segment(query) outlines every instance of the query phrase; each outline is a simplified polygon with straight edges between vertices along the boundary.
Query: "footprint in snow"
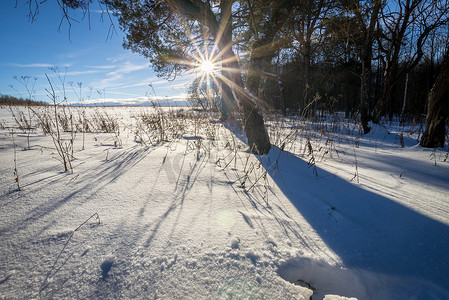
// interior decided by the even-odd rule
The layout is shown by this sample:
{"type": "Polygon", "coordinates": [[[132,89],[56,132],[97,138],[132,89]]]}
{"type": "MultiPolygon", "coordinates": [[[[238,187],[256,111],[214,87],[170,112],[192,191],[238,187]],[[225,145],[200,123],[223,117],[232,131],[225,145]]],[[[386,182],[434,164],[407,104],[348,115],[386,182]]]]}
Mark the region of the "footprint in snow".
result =
{"type": "Polygon", "coordinates": [[[105,280],[108,276],[111,269],[114,263],[113,259],[111,258],[107,258],[109,259],[104,260],[100,267],[101,267],[102,273],[102,279],[105,280]]]}

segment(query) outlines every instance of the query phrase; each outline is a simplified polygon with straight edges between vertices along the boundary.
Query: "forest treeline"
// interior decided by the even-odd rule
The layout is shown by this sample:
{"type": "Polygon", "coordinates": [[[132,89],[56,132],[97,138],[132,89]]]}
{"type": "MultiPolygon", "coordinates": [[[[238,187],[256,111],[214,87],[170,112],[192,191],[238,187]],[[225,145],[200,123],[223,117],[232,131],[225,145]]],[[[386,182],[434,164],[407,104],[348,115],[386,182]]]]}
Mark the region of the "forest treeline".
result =
{"type": "MultiPolygon", "coordinates": [[[[366,1],[344,0],[337,1],[321,0],[281,1],[254,1],[236,1],[239,5],[234,14],[235,42],[236,52],[243,53],[240,63],[245,71],[245,86],[269,108],[296,113],[300,111],[311,114],[315,110],[344,111],[348,117],[361,113],[362,108],[366,110],[367,118],[377,123],[381,117],[397,114],[415,119],[421,118],[426,112],[427,96],[441,70],[444,55],[448,48],[449,26],[449,1],[413,0],[366,1]]],[[[198,81],[190,89],[193,99],[206,98],[204,91],[198,94],[198,81]]]]}
{"type": "MultiPolygon", "coordinates": [[[[360,105],[360,75],[361,70],[360,61],[354,60],[337,62],[321,61],[315,61],[311,64],[309,73],[308,88],[306,88],[306,81],[301,74],[305,64],[299,58],[280,66],[280,76],[284,89],[283,94],[274,81],[268,83],[273,94],[265,97],[274,100],[273,104],[278,110],[282,108],[281,100],[285,101],[286,110],[295,112],[303,110],[309,103],[314,102],[309,107],[309,111],[323,110],[328,112],[343,111],[347,117],[352,117],[358,113],[360,105]],[[307,92],[309,96],[304,96],[307,92]]],[[[382,115],[391,118],[402,113],[403,117],[416,122],[426,114],[427,96],[441,70],[442,60],[426,56],[415,68],[406,72],[402,62],[398,65],[400,70],[405,70],[398,77],[390,92],[382,115]]],[[[376,65],[370,74],[369,97],[369,110],[373,111],[377,101],[382,95],[382,88],[385,78],[385,67],[382,62],[376,61],[376,65]]]]}
{"type": "Polygon", "coordinates": [[[13,96],[7,95],[0,95],[0,105],[5,106],[5,105],[26,106],[41,106],[48,105],[48,103],[47,102],[31,100],[31,99],[18,98],[13,96]]]}

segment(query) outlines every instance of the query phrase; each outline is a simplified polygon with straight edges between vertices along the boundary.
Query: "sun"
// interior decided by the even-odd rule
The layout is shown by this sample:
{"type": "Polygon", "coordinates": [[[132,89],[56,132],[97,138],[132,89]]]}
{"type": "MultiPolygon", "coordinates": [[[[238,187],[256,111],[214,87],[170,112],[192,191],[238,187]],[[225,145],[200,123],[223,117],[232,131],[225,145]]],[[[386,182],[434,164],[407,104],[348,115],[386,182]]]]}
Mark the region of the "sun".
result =
{"type": "Polygon", "coordinates": [[[201,62],[200,68],[202,72],[207,74],[215,72],[214,71],[215,67],[213,63],[209,60],[205,60],[201,62]]]}

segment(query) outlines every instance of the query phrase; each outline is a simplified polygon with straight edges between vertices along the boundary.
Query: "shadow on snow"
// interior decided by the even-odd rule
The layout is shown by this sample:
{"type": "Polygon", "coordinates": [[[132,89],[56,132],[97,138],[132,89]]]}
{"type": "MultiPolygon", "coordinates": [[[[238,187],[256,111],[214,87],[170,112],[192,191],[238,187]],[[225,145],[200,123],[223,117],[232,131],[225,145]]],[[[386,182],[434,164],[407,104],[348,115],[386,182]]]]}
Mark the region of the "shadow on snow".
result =
{"type": "Polygon", "coordinates": [[[313,175],[306,162],[290,153],[283,150],[279,157],[278,169],[274,170],[275,162],[280,150],[274,147],[268,156],[263,159],[264,165],[278,186],[329,247],[341,258],[345,267],[359,269],[406,278],[424,279],[440,286],[449,291],[449,226],[430,218],[392,200],[364,189],[357,185],[318,168],[318,176],[313,175]]]}

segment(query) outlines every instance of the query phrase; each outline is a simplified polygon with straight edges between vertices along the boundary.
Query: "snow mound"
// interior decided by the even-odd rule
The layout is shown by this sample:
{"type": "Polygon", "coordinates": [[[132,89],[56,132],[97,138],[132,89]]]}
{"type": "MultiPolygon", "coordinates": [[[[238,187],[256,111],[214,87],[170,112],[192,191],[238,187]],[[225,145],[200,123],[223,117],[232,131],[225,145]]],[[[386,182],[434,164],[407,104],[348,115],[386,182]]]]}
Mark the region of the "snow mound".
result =
{"type": "Polygon", "coordinates": [[[447,292],[436,285],[421,279],[396,277],[384,274],[376,273],[358,269],[349,269],[338,266],[333,266],[324,261],[301,257],[297,257],[289,260],[279,266],[278,273],[281,278],[294,284],[312,290],[314,299],[334,300],[347,299],[382,299],[386,300],[391,299],[447,299],[447,292]]]}
{"type": "MultiPolygon", "coordinates": [[[[302,257],[300,258],[291,259],[279,267],[279,275],[284,279],[292,283],[311,289],[313,292],[313,296],[322,299],[327,294],[336,294],[351,297],[356,297],[360,299],[368,299],[366,291],[357,274],[353,271],[335,266],[332,266],[323,261],[316,260],[302,257]]],[[[335,298],[326,298],[329,299],[337,299],[335,298]]]]}
{"type": "Polygon", "coordinates": [[[356,298],[350,297],[351,298],[335,295],[326,295],[323,300],[356,300],[356,298]]]}
{"type": "Polygon", "coordinates": [[[231,248],[234,249],[239,249],[240,239],[238,236],[234,236],[231,240],[231,248]]]}

